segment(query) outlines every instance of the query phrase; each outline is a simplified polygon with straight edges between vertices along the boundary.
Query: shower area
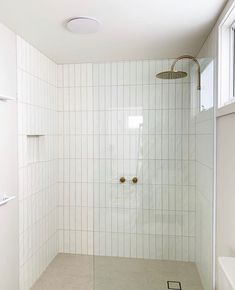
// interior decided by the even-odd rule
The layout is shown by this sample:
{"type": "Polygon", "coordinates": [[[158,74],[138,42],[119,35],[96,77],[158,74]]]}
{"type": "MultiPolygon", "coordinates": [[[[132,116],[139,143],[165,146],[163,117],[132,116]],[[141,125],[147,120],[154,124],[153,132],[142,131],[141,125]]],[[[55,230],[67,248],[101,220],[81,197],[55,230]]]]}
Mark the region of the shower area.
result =
{"type": "Polygon", "coordinates": [[[18,62],[19,162],[20,209],[20,290],[72,289],[125,290],[165,289],[206,290],[212,289],[213,263],[212,259],[213,253],[213,129],[214,122],[213,91],[207,86],[213,82],[212,60],[200,59],[202,84],[199,91],[197,68],[192,60],[184,59],[178,61],[175,68],[188,74],[179,79],[158,79],[156,74],[170,69],[174,60],[152,60],[58,65],[49,60],[19,37],[17,41],[18,62]]]}

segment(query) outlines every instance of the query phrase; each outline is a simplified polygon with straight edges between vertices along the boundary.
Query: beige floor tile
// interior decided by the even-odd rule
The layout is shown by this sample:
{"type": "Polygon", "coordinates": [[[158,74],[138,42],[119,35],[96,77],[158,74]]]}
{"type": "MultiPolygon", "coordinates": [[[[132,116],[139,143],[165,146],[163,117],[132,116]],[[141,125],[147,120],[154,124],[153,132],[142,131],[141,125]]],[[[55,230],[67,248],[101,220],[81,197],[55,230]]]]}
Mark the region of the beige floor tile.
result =
{"type": "Polygon", "coordinates": [[[203,290],[196,268],[194,263],[169,261],[148,260],[110,257],[98,257],[78,255],[63,254],[59,254],[52,262],[40,278],[30,290],[119,290],[167,290],[167,280],[174,280],[182,282],[182,290],[203,290]]]}

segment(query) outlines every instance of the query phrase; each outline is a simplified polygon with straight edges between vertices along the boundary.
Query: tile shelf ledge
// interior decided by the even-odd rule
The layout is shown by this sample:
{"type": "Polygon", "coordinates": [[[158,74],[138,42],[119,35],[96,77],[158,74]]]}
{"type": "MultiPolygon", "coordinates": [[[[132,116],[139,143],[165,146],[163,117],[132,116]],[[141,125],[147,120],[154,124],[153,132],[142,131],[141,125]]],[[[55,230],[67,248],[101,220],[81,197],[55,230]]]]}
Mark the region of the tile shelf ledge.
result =
{"type": "Polygon", "coordinates": [[[38,163],[46,162],[49,160],[43,159],[37,159],[39,160],[31,161],[27,161],[27,164],[30,164],[28,165],[38,163]]]}
{"type": "Polygon", "coordinates": [[[45,134],[26,134],[27,137],[40,137],[45,136],[45,134]]]}
{"type": "Polygon", "coordinates": [[[6,204],[10,201],[16,198],[16,196],[10,196],[4,195],[2,199],[0,199],[0,206],[2,206],[6,204]]]}
{"type": "Polygon", "coordinates": [[[5,101],[11,100],[15,100],[15,98],[7,96],[0,95],[0,101],[7,102],[5,101]]]}

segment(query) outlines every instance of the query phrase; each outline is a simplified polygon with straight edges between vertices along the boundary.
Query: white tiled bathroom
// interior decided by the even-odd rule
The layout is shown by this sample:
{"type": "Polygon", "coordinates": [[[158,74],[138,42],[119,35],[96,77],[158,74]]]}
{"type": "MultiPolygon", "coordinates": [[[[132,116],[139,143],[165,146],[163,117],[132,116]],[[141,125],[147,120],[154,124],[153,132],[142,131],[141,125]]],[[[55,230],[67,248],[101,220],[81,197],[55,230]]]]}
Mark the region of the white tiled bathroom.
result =
{"type": "MultiPolygon", "coordinates": [[[[166,16],[167,4],[160,0],[128,10],[133,4],[131,0],[124,3],[100,1],[107,10],[101,11],[98,1],[59,3],[54,16],[50,18],[49,14],[53,9],[54,0],[31,5],[25,0],[21,4],[11,1],[2,3],[0,34],[4,44],[0,45],[0,80],[0,109],[2,121],[0,127],[0,149],[6,151],[1,153],[0,180],[0,241],[0,267],[4,278],[0,283],[0,290],[109,290],[163,290],[167,289],[192,290],[231,290],[222,284],[233,268],[233,235],[229,233],[229,225],[233,218],[233,212],[228,205],[232,195],[233,178],[229,177],[234,167],[233,158],[222,159],[232,149],[233,139],[232,133],[226,135],[227,140],[221,137],[226,134],[228,118],[233,117],[233,102],[221,99],[226,82],[220,75],[220,71],[226,71],[226,66],[221,64],[221,51],[219,43],[218,31],[223,32],[223,23],[235,4],[231,0],[223,10],[226,0],[208,1],[203,21],[195,17],[196,32],[190,25],[192,35],[188,36],[186,27],[181,26],[184,17],[191,23],[189,18],[175,7],[175,17],[182,17],[182,21],[170,29],[163,22],[161,11],[166,16]],[[34,25],[29,28],[23,18],[25,6],[31,15],[29,19],[34,25]],[[174,28],[183,40],[179,43],[170,36],[174,28]],[[19,17],[11,10],[13,5],[20,10],[19,17]],[[165,34],[153,33],[161,25],[165,34]],[[123,25],[116,20],[122,10],[123,25]],[[153,18],[152,8],[157,11],[158,19],[153,18]],[[138,24],[134,29],[131,19],[138,24]],[[9,224],[2,223],[6,218],[9,224]],[[97,17],[83,16],[91,14],[97,17]],[[143,14],[140,18],[141,7],[143,14]]],[[[193,0],[191,8],[182,0],[180,6],[185,8],[192,17],[194,11],[200,12],[199,2],[193,0]]]]}

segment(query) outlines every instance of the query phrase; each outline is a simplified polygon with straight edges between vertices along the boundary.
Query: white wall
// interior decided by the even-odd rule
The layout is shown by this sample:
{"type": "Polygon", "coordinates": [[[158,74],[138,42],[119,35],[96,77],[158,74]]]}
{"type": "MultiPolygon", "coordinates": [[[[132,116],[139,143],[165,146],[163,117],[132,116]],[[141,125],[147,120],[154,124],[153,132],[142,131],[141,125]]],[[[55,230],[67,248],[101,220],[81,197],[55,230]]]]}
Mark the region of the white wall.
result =
{"type": "MultiPolygon", "coordinates": [[[[217,154],[216,152],[217,160],[217,201],[216,205],[217,213],[216,236],[216,264],[219,256],[230,256],[235,257],[235,212],[234,208],[235,200],[235,156],[234,152],[235,140],[234,127],[235,129],[235,113],[218,117],[217,118],[217,154]]],[[[211,44],[212,47],[217,45],[218,41],[218,22],[212,33],[213,38],[211,44]]],[[[221,16],[222,17],[226,12],[234,1],[229,1],[221,16]]],[[[218,282],[218,277],[216,277],[216,285],[218,282]]]]}
{"type": "MultiPolygon", "coordinates": [[[[16,195],[17,199],[14,200],[3,206],[0,206],[0,271],[1,275],[0,282],[0,289],[9,290],[17,290],[19,282],[18,273],[18,252],[19,248],[18,243],[18,210],[17,166],[17,112],[16,101],[2,102],[0,100],[0,196],[3,194],[12,195],[16,195]]],[[[16,35],[0,24],[0,96],[3,95],[15,98],[16,99],[16,35]]]]}
{"type": "MultiPolygon", "coordinates": [[[[216,259],[220,256],[235,256],[235,222],[234,198],[235,180],[235,156],[234,152],[235,138],[234,132],[235,124],[235,113],[227,115],[221,116],[217,118],[217,204],[216,247],[216,259]]],[[[211,46],[216,46],[218,42],[218,22],[213,31],[214,38],[211,46]]],[[[229,1],[223,12],[222,17],[234,1],[229,1]]]]}
{"type": "Polygon", "coordinates": [[[56,78],[56,64],[51,61],[22,39],[17,36],[17,67],[18,89],[18,132],[19,154],[19,221],[20,227],[19,231],[20,235],[20,290],[28,290],[48,265],[57,253],[57,228],[56,219],[58,163],[57,130],[58,121],[57,117],[56,78]]]}
{"type": "MultiPolygon", "coordinates": [[[[63,252],[141,258],[194,261],[195,257],[195,123],[190,115],[190,79],[169,82],[156,79],[156,73],[168,69],[172,60],[166,61],[139,61],[98,64],[66,65],[59,66],[59,84],[60,112],[60,171],[59,226],[59,251],[63,252]],[[129,116],[143,116],[142,128],[129,128],[129,116]],[[119,177],[124,176],[128,179],[136,175],[140,178],[138,184],[134,185],[128,182],[123,185],[119,183],[119,177]]],[[[187,61],[183,62],[184,70],[189,70],[189,64],[187,61]]]]}
{"type": "Polygon", "coordinates": [[[235,156],[234,152],[235,144],[235,134],[233,134],[235,126],[235,114],[231,114],[223,117],[220,117],[217,122],[217,174],[218,178],[217,183],[217,189],[218,193],[217,200],[217,254],[219,256],[235,256],[235,213],[234,209],[235,199],[235,156]]]}

